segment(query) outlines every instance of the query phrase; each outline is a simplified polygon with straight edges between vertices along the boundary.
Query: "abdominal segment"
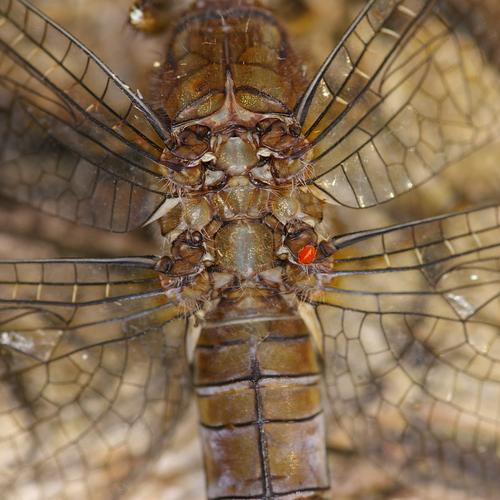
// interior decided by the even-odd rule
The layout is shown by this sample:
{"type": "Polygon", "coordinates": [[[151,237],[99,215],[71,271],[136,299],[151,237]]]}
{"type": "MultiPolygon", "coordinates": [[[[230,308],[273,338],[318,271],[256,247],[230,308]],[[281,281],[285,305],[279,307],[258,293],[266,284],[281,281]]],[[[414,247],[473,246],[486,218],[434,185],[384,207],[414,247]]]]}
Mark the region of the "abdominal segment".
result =
{"type": "Polygon", "coordinates": [[[195,355],[195,379],[209,499],[251,498],[324,499],[329,488],[325,444],[325,435],[318,366],[311,339],[302,320],[288,311],[265,311],[260,315],[234,317],[226,313],[228,305],[221,302],[220,307],[208,318],[197,345],[195,355]]]}

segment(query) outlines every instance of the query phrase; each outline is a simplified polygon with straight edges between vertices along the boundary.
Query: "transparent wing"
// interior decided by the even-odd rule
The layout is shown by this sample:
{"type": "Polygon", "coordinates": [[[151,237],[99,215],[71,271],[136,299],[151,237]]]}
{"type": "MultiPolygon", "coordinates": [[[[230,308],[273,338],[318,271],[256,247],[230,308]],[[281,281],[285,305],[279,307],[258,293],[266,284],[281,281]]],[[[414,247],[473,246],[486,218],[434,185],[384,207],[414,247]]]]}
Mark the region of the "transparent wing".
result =
{"type": "Polygon", "coordinates": [[[0,138],[0,170],[2,177],[0,192],[62,217],[114,231],[127,231],[146,222],[164,200],[162,192],[162,178],[155,163],[162,151],[166,134],[159,120],[143,101],[93,54],[74,38],[25,0],[0,0],[0,138]]]}
{"type": "Polygon", "coordinates": [[[366,6],[335,50],[330,54],[306,93],[297,110],[305,134],[312,146],[311,183],[322,197],[350,207],[360,208],[379,204],[411,189],[432,177],[448,164],[461,158],[482,145],[500,136],[500,78],[498,72],[499,50],[492,27],[493,19],[500,19],[500,3],[477,0],[371,0],[366,6]]]}
{"type": "Polygon", "coordinates": [[[425,498],[445,498],[439,484],[456,492],[459,498],[495,498],[499,485],[498,434],[500,430],[500,207],[496,206],[385,229],[344,236],[335,239],[340,249],[333,255],[333,272],[315,277],[316,285],[304,288],[304,294],[315,308],[317,325],[323,332],[323,348],[327,389],[336,421],[345,429],[355,445],[402,479],[426,489],[425,498]]]}
{"type": "Polygon", "coordinates": [[[0,262],[0,491],[9,492],[9,498],[62,498],[72,494],[77,498],[104,498],[127,490],[127,485],[162,445],[183,408],[188,385],[188,375],[184,350],[185,321],[177,307],[167,301],[159,285],[153,259],[131,259],[0,262]]]}

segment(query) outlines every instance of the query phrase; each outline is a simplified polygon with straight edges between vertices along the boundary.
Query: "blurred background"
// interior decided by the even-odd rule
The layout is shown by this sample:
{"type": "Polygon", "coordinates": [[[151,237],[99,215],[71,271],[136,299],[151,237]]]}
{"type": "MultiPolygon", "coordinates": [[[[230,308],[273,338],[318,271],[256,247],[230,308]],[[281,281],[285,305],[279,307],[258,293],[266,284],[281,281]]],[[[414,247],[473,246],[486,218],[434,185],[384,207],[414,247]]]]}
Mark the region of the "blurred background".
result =
{"type": "MultiPolygon", "coordinates": [[[[155,62],[162,62],[165,34],[147,36],[134,31],[126,24],[130,0],[34,0],[35,4],[75,35],[109,65],[130,87],[140,89],[144,96],[150,95],[152,69],[155,62]]],[[[0,258],[99,257],[157,254],[162,246],[155,228],[147,228],[125,235],[108,233],[71,224],[42,214],[12,201],[0,198],[0,258]]],[[[338,226],[347,232],[400,222],[465,208],[499,199],[500,187],[500,145],[491,145],[446,170],[442,175],[414,191],[380,207],[361,211],[339,208],[332,208],[328,214],[338,220],[338,226]]],[[[136,485],[124,493],[124,498],[133,499],[200,500],[204,498],[204,484],[200,449],[196,434],[196,412],[191,406],[173,438],[169,449],[153,460],[148,474],[136,485]]],[[[268,0],[262,3],[271,6],[288,28],[297,51],[308,64],[308,71],[313,74],[364,2],[360,0],[268,0]]],[[[417,492],[400,487],[373,464],[360,457],[341,433],[333,432],[331,437],[332,465],[335,475],[333,486],[338,500],[357,499],[391,499],[402,498],[425,499],[417,492]]],[[[172,1],[172,10],[182,9],[188,0],[172,1]]]]}

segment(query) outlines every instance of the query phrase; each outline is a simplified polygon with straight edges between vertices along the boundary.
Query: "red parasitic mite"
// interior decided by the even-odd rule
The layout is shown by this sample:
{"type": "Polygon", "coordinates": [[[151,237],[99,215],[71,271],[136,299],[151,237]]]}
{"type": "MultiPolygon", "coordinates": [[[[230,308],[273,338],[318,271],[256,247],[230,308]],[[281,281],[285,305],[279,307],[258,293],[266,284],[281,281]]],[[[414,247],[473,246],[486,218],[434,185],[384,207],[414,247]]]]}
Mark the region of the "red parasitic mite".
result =
{"type": "Polygon", "coordinates": [[[313,245],[307,244],[309,245],[306,245],[299,251],[298,256],[298,262],[301,264],[305,264],[305,265],[313,263],[316,258],[317,254],[317,249],[313,245]]]}

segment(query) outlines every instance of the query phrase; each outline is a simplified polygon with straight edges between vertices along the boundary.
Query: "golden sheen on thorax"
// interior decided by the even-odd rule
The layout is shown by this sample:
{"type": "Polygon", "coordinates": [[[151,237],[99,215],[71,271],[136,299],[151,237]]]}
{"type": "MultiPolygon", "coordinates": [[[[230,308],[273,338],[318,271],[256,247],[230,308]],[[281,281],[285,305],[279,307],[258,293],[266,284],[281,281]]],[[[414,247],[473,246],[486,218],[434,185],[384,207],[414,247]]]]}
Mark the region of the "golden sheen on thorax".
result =
{"type": "Polygon", "coordinates": [[[215,164],[217,168],[222,170],[230,176],[234,176],[246,174],[256,165],[259,160],[257,154],[255,145],[250,142],[251,139],[235,135],[236,136],[225,137],[215,151],[216,160],[215,164]]]}
{"type": "Polygon", "coordinates": [[[260,222],[238,221],[227,224],[217,232],[215,240],[215,245],[218,249],[216,262],[220,267],[226,271],[233,272],[242,277],[250,277],[268,269],[274,268],[274,255],[268,249],[274,249],[273,234],[270,228],[260,222]]]}

